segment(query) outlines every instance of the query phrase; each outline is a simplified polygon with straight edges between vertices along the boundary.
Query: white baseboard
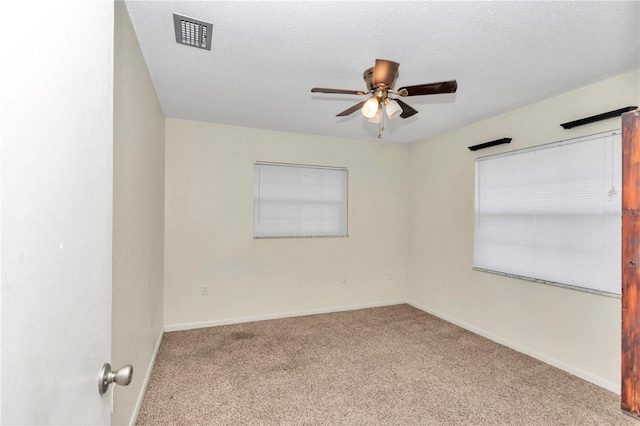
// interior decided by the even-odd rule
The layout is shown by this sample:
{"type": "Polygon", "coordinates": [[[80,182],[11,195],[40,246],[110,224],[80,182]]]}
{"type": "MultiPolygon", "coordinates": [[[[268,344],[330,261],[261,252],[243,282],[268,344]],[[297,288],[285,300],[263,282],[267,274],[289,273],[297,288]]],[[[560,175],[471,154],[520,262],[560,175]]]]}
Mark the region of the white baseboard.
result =
{"type": "Polygon", "coordinates": [[[132,416],[129,422],[129,426],[135,426],[135,424],[141,408],[144,396],[146,392],[155,362],[157,357],[164,332],[161,332],[158,337],[154,351],[146,373],[143,384],[140,391],[132,416]]]}
{"type": "Polygon", "coordinates": [[[192,329],[203,328],[234,324],[275,319],[286,318],[311,315],[338,312],[393,305],[409,303],[403,299],[383,302],[377,302],[364,304],[314,309],[310,310],[268,314],[259,315],[244,317],[238,317],[226,319],[200,322],[165,325],[164,328],[165,332],[189,330],[192,329]]]}
{"type": "Polygon", "coordinates": [[[407,300],[408,304],[414,307],[465,329],[522,353],[523,353],[562,370],[589,382],[620,395],[621,393],[620,385],[575,367],[571,365],[541,353],[527,348],[510,341],[479,328],[458,320],[440,312],[407,300]]]}

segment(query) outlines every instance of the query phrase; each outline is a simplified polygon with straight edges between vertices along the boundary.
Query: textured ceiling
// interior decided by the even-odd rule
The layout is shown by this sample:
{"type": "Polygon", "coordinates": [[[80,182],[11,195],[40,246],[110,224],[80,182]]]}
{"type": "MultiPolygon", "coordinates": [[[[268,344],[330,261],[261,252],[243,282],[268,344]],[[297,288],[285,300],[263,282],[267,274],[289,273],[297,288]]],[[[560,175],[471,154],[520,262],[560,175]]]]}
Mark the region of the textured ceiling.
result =
{"type": "Polygon", "coordinates": [[[396,87],[457,79],[457,94],[408,97],[403,99],[420,113],[405,120],[399,118],[388,123],[382,140],[407,143],[419,140],[635,69],[640,66],[640,2],[554,2],[460,2],[236,1],[130,1],[126,3],[166,118],[181,118],[265,129],[373,140],[377,138],[377,125],[370,123],[358,112],[346,117],[334,117],[337,113],[365,99],[361,96],[310,93],[312,87],[367,90],[361,74],[379,58],[401,63],[396,87]],[[208,51],[177,44],[174,37],[173,12],[213,23],[212,50],[208,51]]]}

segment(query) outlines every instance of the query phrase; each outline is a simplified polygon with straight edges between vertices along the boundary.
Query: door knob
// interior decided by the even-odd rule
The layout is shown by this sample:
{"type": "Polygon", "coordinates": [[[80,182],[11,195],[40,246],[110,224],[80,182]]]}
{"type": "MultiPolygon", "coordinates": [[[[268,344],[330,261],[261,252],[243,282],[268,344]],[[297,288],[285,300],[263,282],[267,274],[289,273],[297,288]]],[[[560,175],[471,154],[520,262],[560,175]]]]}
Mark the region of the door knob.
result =
{"type": "Polygon", "coordinates": [[[133,375],[133,369],[132,365],[126,365],[115,371],[112,371],[110,363],[106,363],[101,366],[99,377],[99,383],[98,388],[101,395],[107,391],[111,383],[115,383],[122,386],[126,386],[131,383],[133,375]]]}

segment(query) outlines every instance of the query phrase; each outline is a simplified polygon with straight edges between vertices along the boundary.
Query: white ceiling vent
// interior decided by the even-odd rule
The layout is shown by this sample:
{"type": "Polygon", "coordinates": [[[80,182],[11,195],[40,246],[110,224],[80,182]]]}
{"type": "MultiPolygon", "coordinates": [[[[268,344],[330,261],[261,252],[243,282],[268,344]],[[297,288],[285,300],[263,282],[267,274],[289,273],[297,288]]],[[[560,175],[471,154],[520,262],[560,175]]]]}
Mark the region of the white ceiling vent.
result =
{"type": "Polygon", "coordinates": [[[211,50],[211,46],[212,24],[173,13],[176,42],[177,43],[209,50],[211,50]]]}

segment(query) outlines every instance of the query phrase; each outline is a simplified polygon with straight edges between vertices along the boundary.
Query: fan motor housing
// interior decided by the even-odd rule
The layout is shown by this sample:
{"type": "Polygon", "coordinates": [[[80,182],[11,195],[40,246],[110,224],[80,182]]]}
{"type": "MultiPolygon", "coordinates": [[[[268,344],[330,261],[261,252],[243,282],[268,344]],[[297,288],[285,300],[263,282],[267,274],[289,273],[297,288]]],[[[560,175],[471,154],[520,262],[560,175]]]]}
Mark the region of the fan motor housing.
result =
{"type": "MultiPolygon", "coordinates": [[[[364,79],[366,84],[369,91],[373,91],[379,88],[374,84],[373,80],[375,67],[371,67],[364,71],[363,75],[363,79],[364,79]]],[[[392,84],[387,88],[392,90],[399,75],[399,73],[397,70],[394,76],[392,84]]]]}

